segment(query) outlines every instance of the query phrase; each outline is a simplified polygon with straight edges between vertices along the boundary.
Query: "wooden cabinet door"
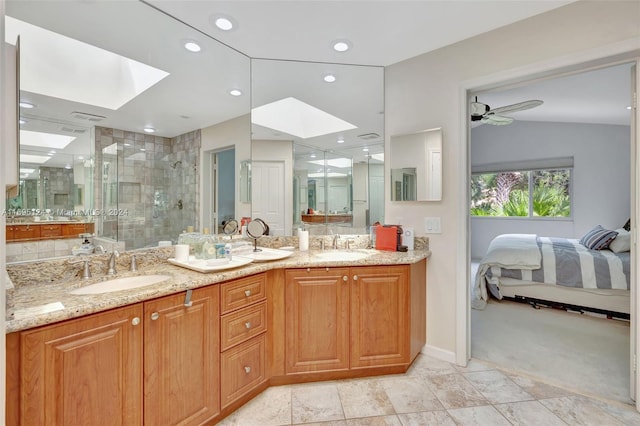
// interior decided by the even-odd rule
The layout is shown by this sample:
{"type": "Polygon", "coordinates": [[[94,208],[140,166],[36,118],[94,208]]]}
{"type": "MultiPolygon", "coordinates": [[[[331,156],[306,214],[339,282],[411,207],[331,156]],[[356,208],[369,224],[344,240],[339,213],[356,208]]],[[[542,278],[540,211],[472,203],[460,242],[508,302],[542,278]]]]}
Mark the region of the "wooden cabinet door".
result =
{"type": "Polygon", "coordinates": [[[20,373],[20,425],[98,425],[107,423],[111,425],[138,425],[142,423],[142,325],[138,325],[142,314],[142,304],[125,307],[20,333],[22,351],[20,373]]]}
{"type": "Polygon", "coordinates": [[[408,266],[379,266],[351,268],[351,368],[409,363],[409,336],[410,316],[408,266]]]}
{"type": "Polygon", "coordinates": [[[62,225],[60,224],[51,224],[49,225],[38,225],[40,228],[40,235],[38,235],[42,238],[46,238],[57,237],[62,236],[62,225]]]}
{"type": "Polygon", "coordinates": [[[315,268],[309,269],[286,270],[285,290],[285,317],[286,321],[285,342],[286,374],[317,371],[348,370],[349,364],[349,268],[315,268]]]}
{"type": "Polygon", "coordinates": [[[9,241],[15,240],[15,226],[11,225],[7,225],[6,228],[6,239],[7,243],[9,241]]]}
{"type": "Polygon", "coordinates": [[[36,239],[40,237],[40,230],[39,226],[35,225],[34,226],[30,225],[14,225],[14,240],[23,240],[36,239]]]}
{"type": "Polygon", "coordinates": [[[144,336],[145,340],[144,363],[144,424],[149,425],[200,425],[220,412],[219,383],[219,287],[216,285],[193,290],[190,306],[185,306],[185,292],[144,303],[144,336]]]}
{"type": "Polygon", "coordinates": [[[62,224],[62,235],[66,237],[79,237],[79,234],[89,232],[85,229],[87,224],[81,223],[79,224],[62,224]]]}

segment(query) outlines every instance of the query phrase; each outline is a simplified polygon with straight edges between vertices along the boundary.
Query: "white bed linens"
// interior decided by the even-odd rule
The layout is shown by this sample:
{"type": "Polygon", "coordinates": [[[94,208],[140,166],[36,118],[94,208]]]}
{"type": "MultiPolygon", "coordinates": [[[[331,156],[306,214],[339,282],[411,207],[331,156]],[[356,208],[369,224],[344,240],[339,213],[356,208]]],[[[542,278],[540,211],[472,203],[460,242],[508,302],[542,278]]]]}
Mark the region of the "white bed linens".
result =
{"type": "Polygon", "coordinates": [[[489,268],[495,267],[497,270],[501,268],[507,268],[528,270],[539,269],[541,265],[542,256],[538,244],[536,234],[504,234],[496,237],[491,241],[487,253],[481,262],[475,279],[473,295],[471,305],[475,309],[484,309],[488,297],[486,285],[484,278],[489,268]]]}
{"type": "MultiPolygon", "coordinates": [[[[531,244],[531,238],[528,234],[524,243],[520,234],[507,234],[497,237],[491,243],[488,252],[479,267],[474,284],[474,295],[471,306],[477,309],[483,309],[488,298],[487,287],[488,284],[492,294],[501,300],[500,284],[508,281],[510,285],[514,285],[514,281],[519,280],[525,283],[541,283],[545,287],[558,285],[568,289],[615,291],[629,291],[630,253],[614,253],[608,250],[597,251],[588,249],[574,239],[543,237],[534,237],[538,251],[541,255],[541,262],[537,268],[532,267],[533,263],[527,264],[527,261],[521,261],[525,266],[518,266],[514,259],[514,249],[508,245],[515,244],[515,254],[522,244],[531,244]],[[501,255],[506,251],[512,251],[504,259],[501,255]],[[498,242],[498,250],[494,252],[494,241],[498,242]],[[515,264],[505,267],[504,265],[511,262],[515,264]]],[[[556,301],[551,297],[545,300],[556,301]]]]}

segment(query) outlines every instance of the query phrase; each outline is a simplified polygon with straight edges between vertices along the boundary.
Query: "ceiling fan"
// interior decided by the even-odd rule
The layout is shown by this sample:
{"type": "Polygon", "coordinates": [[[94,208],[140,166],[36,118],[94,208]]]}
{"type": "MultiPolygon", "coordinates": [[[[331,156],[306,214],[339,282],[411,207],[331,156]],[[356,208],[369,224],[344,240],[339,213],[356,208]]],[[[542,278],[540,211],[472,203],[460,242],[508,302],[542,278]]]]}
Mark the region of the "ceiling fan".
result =
{"type": "Polygon", "coordinates": [[[530,100],[491,109],[489,105],[479,102],[475,96],[475,100],[470,103],[471,121],[480,121],[483,123],[495,125],[506,125],[512,123],[514,119],[501,114],[515,112],[534,108],[544,103],[540,100],[530,100]]]}

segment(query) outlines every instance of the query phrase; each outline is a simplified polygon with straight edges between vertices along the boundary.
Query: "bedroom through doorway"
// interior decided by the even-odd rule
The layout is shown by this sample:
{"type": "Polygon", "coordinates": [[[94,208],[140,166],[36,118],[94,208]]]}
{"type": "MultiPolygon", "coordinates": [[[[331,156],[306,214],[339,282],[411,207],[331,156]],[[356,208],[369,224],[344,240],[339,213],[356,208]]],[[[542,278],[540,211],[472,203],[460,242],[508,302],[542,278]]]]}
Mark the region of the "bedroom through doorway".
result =
{"type": "Polygon", "coordinates": [[[630,247],[622,246],[624,229],[632,213],[632,175],[631,110],[625,109],[631,102],[632,62],[626,62],[484,92],[473,93],[471,112],[478,111],[483,117],[472,122],[470,133],[471,188],[469,192],[471,265],[470,288],[472,310],[470,314],[470,350],[472,358],[575,392],[633,404],[630,367],[631,325],[628,319],[607,315],[613,311],[628,315],[631,310],[629,285],[633,268],[630,247]],[[485,306],[476,300],[476,273],[495,237],[507,234],[524,234],[539,251],[553,254],[513,272],[485,267],[494,293],[514,297],[520,301],[499,300],[489,296],[485,306]],[[583,246],[590,241],[584,238],[599,225],[606,231],[618,231],[615,249],[591,250],[583,246]],[[595,312],[573,309],[565,310],[539,300],[591,307],[595,312]],[[544,101],[528,108],[511,108],[533,100],[544,101]],[[500,119],[491,114],[514,119],[510,124],[492,122],[500,119]],[[603,270],[610,271],[614,278],[601,277],[603,270]],[[569,263],[576,263],[577,272],[570,272],[569,263]],[[566,250],[573,259],[560,256],[566,250]]]}

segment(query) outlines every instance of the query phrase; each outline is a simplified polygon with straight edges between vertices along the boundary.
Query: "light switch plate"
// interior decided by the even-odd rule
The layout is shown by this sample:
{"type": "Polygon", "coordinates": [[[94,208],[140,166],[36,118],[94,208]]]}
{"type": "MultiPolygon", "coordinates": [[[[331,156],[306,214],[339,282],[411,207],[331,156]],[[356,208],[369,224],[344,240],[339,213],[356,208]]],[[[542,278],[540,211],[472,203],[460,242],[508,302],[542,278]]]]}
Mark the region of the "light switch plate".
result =
{"type": "Polygon", "coordinates": [[[430,234],[437,234],[441,233],[441,218],[439,217],[425,217],[424,219],[425,229],[425,233],[430,234]]]}

